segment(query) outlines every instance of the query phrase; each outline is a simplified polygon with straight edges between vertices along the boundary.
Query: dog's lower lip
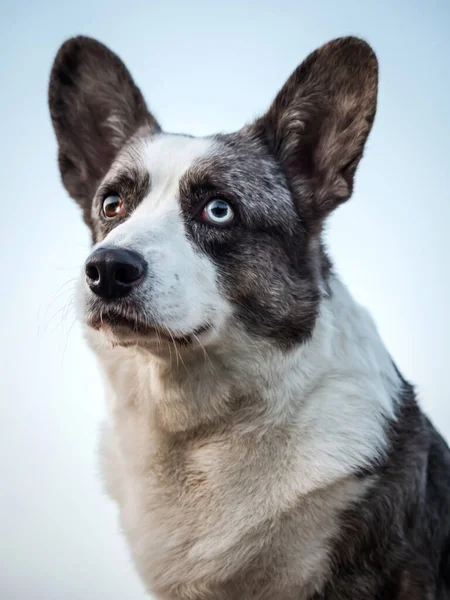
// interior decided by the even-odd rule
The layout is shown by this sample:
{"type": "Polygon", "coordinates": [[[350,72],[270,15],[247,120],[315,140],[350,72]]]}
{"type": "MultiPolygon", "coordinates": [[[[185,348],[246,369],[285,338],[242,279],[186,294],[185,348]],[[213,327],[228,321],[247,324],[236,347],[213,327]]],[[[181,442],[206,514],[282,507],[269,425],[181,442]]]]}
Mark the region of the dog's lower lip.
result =
{"type": "Polygon", "coordinates": [[[97,316],[88,318],[87,322],[90,327],[99,330],[104,327],[110,328],[114,332],[120,332],[121,329],[133,334],[138,334],[165,339],[172,342],[187,343],[197,336],[201,335],[211,328],[209,324],[201,326],[187,334],[181,335],[172,333],[159,327],[144,323],[138,319],[128,318],[121,315],[102,313],[101,317],[97,316]]]}
{"type": "Polygon", "coordinates": [[[156,328],[137,319],[128,318],[121,315],[101,313],[103,315],[87,318],[88,325],[96,329],[100,329],[105,326],[114,330],[122,328],[137,333],[149,334],[156,333],[156,328]]]}

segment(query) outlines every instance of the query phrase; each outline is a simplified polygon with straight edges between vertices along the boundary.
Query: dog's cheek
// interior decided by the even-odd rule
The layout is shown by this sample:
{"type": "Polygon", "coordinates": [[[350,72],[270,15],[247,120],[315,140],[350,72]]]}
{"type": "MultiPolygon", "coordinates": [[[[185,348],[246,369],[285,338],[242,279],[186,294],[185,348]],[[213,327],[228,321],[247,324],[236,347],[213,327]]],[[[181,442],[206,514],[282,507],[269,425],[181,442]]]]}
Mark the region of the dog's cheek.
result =
{"type": "Polygon", "coordinates": [[[234,313],[251,334],[264,337],[287,346],[304,341],[309,338],[312,332],[317,314],[320,295],[313,277],[307,270],[302,273],[296,271],[290,266],[290,262],[281,249],[276,246],[251,244],[246,247],[241,247],[228,256],[226,268],[219,268],[221,289],[224,296],[234,307],[234,313]]]}

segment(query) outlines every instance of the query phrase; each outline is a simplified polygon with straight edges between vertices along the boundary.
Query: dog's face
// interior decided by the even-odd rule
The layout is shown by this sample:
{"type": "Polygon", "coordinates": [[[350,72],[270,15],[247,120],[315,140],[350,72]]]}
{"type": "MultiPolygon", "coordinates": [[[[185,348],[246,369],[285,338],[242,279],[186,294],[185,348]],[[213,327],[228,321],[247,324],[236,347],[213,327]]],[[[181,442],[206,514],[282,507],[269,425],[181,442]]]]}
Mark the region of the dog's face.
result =
{"type": "Polygon", "coordinates": [[[322,224],[328,213],[351,195],[354,175],[375,115],[377,86],[377,61],[368,44],[354,38],[337,39],[316,51],[293,73],[264,117],[235,133],[202,138],[163,133],[120,59],[99,43],[87,38],[74,38],[63,45],[56,58],[50,81],[50,109],[59,144],[59,162],[64,185],[82,207],[85,220],[91,228],[95,247],[86,262],[82,290],[86,323],[94,329],[106,329],[117,344],[142,343],[157,350],[165,340],[191,344],[201,336],[203,344],[215,344],[231,331],[242,332],[287,347],[308,338],[314,325],[321,295],[326,288],[327,262],[320,239],[322,224]]]}

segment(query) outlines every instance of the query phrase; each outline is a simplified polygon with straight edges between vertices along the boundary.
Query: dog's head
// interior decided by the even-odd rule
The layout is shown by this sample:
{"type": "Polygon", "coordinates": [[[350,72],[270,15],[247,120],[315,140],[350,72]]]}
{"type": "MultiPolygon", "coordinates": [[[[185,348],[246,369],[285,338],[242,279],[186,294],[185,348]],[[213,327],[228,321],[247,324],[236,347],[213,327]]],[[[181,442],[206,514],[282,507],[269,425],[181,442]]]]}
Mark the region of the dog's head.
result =
{"type": "Polygon", "coordinates": [[[59,146],[59,164],[65,188],[83,209],[84,219],[92,231],[95,248],[86,263],[82,282],[86,321],[93,328],[106,328],[118,343],[142,342],[151,347],[157,331],[166,340],[174,339],[187,344],[201,335],[205,343],[215,343],[229,331],[241,331],[287,347],[308,338],[313,328],[321,296],[326,288],[328,264],[320,239],[323,220],[334,208],[351,196],[356,169],[375,116],[377,89],[377,59],[367,43],[352,37],[332,41],[311,54],[290,77],[265,115],[236,133],[201,138],[163,133],[121,60],[102,44],[80,36],[63,44],[52,69],[49,97],[51,115],[59,146]]]}

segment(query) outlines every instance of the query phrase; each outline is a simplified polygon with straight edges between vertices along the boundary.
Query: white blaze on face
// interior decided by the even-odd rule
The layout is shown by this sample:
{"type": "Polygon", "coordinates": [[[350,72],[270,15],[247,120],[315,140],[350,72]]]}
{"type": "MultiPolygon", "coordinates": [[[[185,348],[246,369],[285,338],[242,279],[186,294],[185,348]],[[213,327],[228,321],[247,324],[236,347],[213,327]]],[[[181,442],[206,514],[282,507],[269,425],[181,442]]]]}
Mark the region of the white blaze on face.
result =
{"type": "Polygon", "coordinates": [[[132,150],[116,161],[111,171],[119,172],[135,153],[140,153],[133,160],[133,167],[146,169],[150,175],[150,191],[125,222],[116,227],[98,246],[113,245],[134,250],[143,255],[148,264],[148,274],[146,280],[135,293],[141,312],[150,320],[170,329],[173,334],[188,334],[207,324],[218,326],[227,313],[227,307],[218,290],[216,269],[212,261],[198,250],[193,242],[188,239],[180,209],[179,194],[179,180],[196,160],[208,154],[214,144],[211,140],[173,135],[160,135],[153,138],[139,141],[132,150]]]}

